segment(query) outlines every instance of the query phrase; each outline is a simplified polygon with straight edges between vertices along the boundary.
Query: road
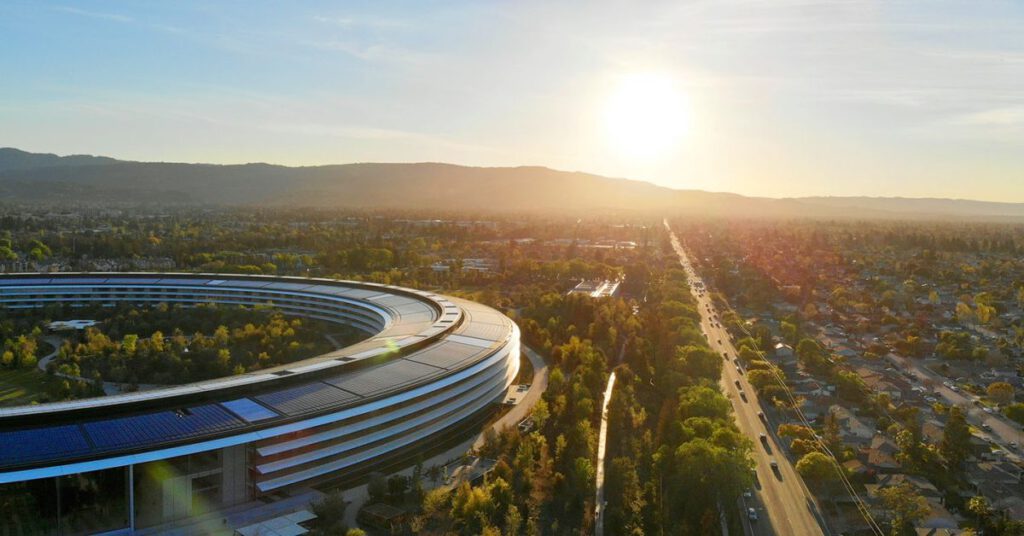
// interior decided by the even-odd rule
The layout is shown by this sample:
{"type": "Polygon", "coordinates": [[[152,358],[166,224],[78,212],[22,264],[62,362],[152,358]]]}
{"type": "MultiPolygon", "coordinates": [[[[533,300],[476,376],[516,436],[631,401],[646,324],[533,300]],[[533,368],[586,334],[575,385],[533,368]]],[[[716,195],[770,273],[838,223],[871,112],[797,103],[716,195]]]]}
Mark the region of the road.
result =
{"type": "MultiPolygon", "coordinates": [[[[528,416],[536,403],[547,389],[549,374],[548,366],[544,359],[535,351],[522,344],[521,350],[529,359],[533,368],[533,377],[531,381],[530,388],[518,403],[491,425],[496,432],[508,427],[515,427],[528,416]]],[[[480,448],[484,442],[484,435],[481,434],[474,443],[473,448],[480,448]]]]}
{"type": "Polygon", "coordinates": [[[719,354],[728,356],[728,362],[724,364],[721,383],[723,391],[732,401],[737,426],[754,444],[753,455],[757,480],[752,498],[741,498],[743,508],[753,507],[759,515],[755,522],[744,516],[744,526],[746,534],[787,536],[824,535],[817,504],[790,462],[779,447],[779,440],[759,416],[762,409],[755,392],[735,363],[737,352],[731,341],[728,333],[717,320],[718,316],[709,294],[701,288],[700,280],[674,233],[669,229],[673,246],[691,283],[691,289],[701,315],[701,329],[707,336],[711,348],[719,354]],[[770,467],[772,460],[778,464],[777,472],[770,467]],[[761,434],[765,434],[765,442],[760,440],[761,434]]]}
{"type": "Polygon", "coordinates": [[[951,380],[928,368],[921,361],[907,358],[893,354],[888,354],[887,359],[899,369],[908,371],[913,378],[920,382],[930,381],[933,385],[932,392],[942,397],[947,404],[963,406],[966,411],[968,422],[976,427],[987,425],[988,429],[980,432],[981,436],[1010,453],[1009,457],[1015,461],[1020,461],[1019,445],[1024,441],[1024,433],[1018,425],[999,413],[988,414],[974,404],[978,397],[960,390],[955,391],[943,383],[951,380]],[[1017,448],[1011,447],[1011,443],[1018,444],[1017,448]]]}
{"type": "Polygon", "coordinates": [[[607,431],[608,423],[608,406],[613,390],[616,375],[613,371],[609,377],[603,400],[600,430],[598,440],[597,454],[595,498],[595,536],[603,536],[604,532],[603,528],[604,520],[605,505],[604,494],[604,473],[607,431]]]}

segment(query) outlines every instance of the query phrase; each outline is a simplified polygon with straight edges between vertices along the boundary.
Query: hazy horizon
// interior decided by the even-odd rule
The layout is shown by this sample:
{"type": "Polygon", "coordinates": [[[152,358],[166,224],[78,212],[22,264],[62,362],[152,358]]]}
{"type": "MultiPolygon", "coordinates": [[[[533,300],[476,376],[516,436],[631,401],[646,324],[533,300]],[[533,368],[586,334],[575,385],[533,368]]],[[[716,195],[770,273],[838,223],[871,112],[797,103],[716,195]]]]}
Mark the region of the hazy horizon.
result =
{"type": "Polygon", "coordinates": [[[770,3],[733,1],[643,4],[451,3],[341,6],[319,2],[281,9],[269,4],[214,6],[191,3],[141,5],[121,2],[13,3],[0,6],[0,24],[9,44],[0,64],[11,83],[0,88],[0,144],[34,152],[101,155],[128,160],[234,164],[259,161],[292,166],[374,162],[436,162],[489,167],[540,166],[650,182],[664,186],[766,197],[843,196],[942,198],[1024,202],[1024,38],[1024,5],[1005,2],[954,3],[790,0],[770,3]]]}

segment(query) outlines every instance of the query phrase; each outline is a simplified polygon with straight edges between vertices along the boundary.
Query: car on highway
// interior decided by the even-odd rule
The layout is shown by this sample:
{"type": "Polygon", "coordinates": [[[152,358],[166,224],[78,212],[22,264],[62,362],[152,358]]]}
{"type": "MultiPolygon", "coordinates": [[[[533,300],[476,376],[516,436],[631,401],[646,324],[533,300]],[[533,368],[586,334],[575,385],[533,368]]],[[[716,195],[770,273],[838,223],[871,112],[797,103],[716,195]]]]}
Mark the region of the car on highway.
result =
{"type": "Polygon", "coordinates": [[[767,447],[768,441],[767,435],[764,433],[760,433],[759,435],[759,439],[761,443],[767,447]]]}
{"type": "Polygon", "coordinates": [[[743,492],[743,498],[747,499],[751,499],[753,496],[753,494],[752,490],[748,489],[743,492]]]}
{"type": "Polygon", "coordinates": [[[765,414],[762,412],[758,412],[758,414],[757,415],[760,420],[764,422],[768,422],[767,421],[765,414]]]}
{"type": "Polygon", "coordinates": [[[741,385],[739,380],[738,379],[733,381],[736,387],[741,389],[741,385]]]}
{"type": "Polygon", "coordinates": [[[982,429],[988,431],[992,430],[990,425],[986,423],[982,423],[981,426],[982,429]]]}
{"type": "Polygon", "coordinates": [[[750,521],[757,521],[758,519],[758,515],[755,509],[751,507],[747,509],[747,516],[750,521]]]}
{"type": "Polygon", "coordinates": [[[737,373],[742,375],[743,373],[743,369],[741,367],[737,366],[736,365],[736,369],[737,373]]]}
{"type": "Polygon", "coordinates": [[[982,409],[985,413],[989,414],[993,414],[994,412],[993,408],[989,407],[983,407],[982,409]]]}
{"type": "Polygon", "coordinates": [[[773,460],[770,461],[770,467],[773,472],[777,477],[777,478],[782,479],[781,474],[777,461],[773,460]]]}
{"type": "Polygon", "coordinates": [[[745,402],[749,401],[748,400],[745,391],[744,391],[741,389],[740,388],[739,394],[740,398],[745,402]]]}

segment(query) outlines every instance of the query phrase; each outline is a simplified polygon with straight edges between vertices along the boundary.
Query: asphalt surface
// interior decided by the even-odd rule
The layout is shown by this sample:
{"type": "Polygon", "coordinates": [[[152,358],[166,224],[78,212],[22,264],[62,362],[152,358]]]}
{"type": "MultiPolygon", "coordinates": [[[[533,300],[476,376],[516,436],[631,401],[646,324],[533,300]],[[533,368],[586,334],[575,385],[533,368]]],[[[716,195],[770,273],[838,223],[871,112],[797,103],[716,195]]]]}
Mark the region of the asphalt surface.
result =
{"type": "Polygon", "coordinates": [[[712,350],[728,358],[723,357],[722,389],[733,405],[737,427],[754,443],[753,458],[756,464],[756,481],[751,496],[739,498],[743,512],[753,507],[758,520],[744,516],[745,533],[751,535],[773,535],[786,536],[823,535],[818,506],[794,468],[781,449],[774,432],[757,414],[763,411],[754,389],[746,380],[745,373],[740,373],[736,364],[737,349],[733,345],[726,330],[717,320],[718,314],[708,292],[701,290],[701,280],[690,264],[685,252],[674,234],[670,231],[673,246],[691,282],[691,289],[701,315],[701,329],[706,334],[712,350]],[[777,470],[770,467],[773,460],[777,465],[777,470]],[[765,433],[765,441],[759,438],[765,433]]]}
{"type": "Polygon", "coordinates": [[[997,412],[989,414],[973,403],[980,398],[958,389],[954,390],[943,383],[951,380],[929,369],[922,362],[892,354],[886,356],[891,363],[910,373],[911,379],[922,383],[929,379],[933,384],[931,392],[941,397],[946,405],[958,405],[965,409],[968,423],[980,429],[979,435],[1006,451],[1010,460],[1019,461],[1021,458],[1019,445],[1024,441],[1024,433],[1019,425],[997,412]],[[986,424],[987,430],[981,427],[986,424]]]}

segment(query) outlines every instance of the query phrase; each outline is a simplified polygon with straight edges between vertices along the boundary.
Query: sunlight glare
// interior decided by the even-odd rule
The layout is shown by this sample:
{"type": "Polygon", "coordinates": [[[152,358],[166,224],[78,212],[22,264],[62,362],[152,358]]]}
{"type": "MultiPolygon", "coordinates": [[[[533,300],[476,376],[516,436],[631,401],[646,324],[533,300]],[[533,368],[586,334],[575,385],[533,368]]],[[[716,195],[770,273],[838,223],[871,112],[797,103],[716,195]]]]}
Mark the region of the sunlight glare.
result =
{"type": "Polygon", "coordinates": [[[605,112],[605,121],[609,142],[613,150],[628,158],[651,160],[665,157],[677,147],[687,133],[689,116],[685,97],[671,77],[660,73],[644,73],[625,76],[619,82],[607,100],[605,112]]]}

